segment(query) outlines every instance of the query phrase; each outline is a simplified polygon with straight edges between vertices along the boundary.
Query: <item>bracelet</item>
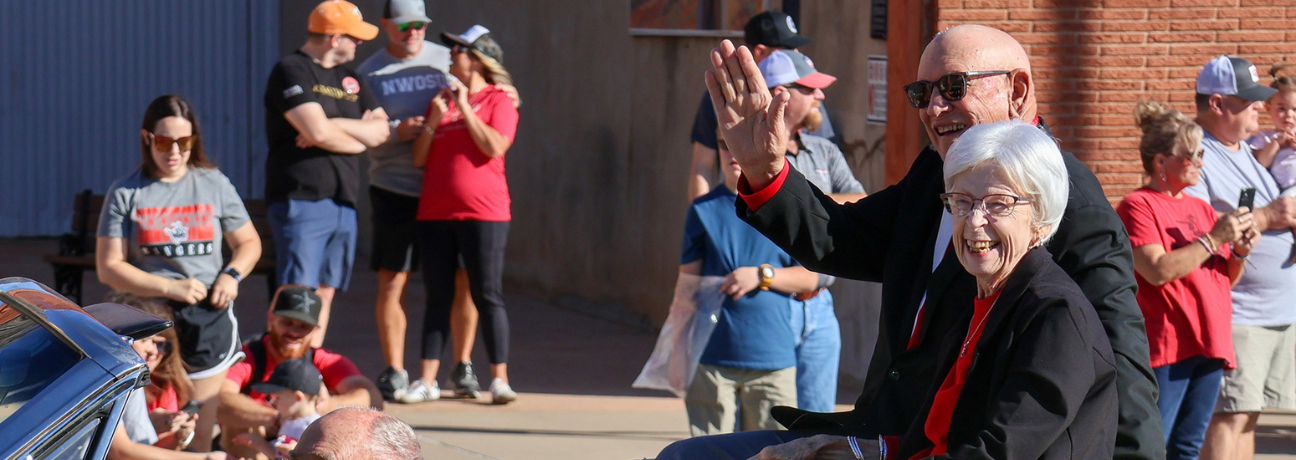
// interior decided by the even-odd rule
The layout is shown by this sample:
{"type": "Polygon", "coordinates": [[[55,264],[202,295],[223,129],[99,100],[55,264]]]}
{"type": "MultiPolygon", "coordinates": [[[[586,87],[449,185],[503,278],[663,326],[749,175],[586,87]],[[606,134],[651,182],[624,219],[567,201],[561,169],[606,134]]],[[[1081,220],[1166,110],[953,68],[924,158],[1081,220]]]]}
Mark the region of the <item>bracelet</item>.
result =
{"type": "Polygon", "coordinates": [[[1250,253],[1244,256],[1238,254],[1236,250],[1237,249],[1232,247],[1231,252],[1234,258],[1240,261],[1245,262],[1249,259],[1250,255],[1250,253]]]}
{"type": "Polygon", "coordinates": [[[847,438],[848,442],[853,454],[857,460],[863,460],[864,458],[863,454],[860,448],[856,436],[848,436],[847,438]]]}
{"type": "Polygon", "coordinates": [[[880,433],[878,436],[880,460],[887,460],[888,456],[888,447],[883,436],[880,433]]]}
{"type": "Polygon", "coordinates": [[[430,135],[434,136],[436,131],[432,125],[430,124],[425,124],[423,128],[423,131],[430,135]]]}
{"type": "Polygon", "coordinates": [[[1218,246],[1213,237],[1208,233],[1202,235],[1202,239],[1203,237],[1211,248],[1217,248],[1218,246]]]}
{"type": "Polygon", "coordinates": [[[180,449],[183,449],[191,444],[195,436],[195,431],[190,431],[187,437],[183,440],[178,443],[180,449]]]}
{"type": "Polygon", "coordinates": [[[1197,242],[1201,243],[1208,253],[1209,254],[1213,255],[1215,251],[1214,251],[1210,245],[1206,240],[1205,237],[1198,237],[1197,242]]]}
{"type": "Polygon", "coordinates": [[[232,267],[227,267],[220,272],[220,273],[228,275],[235,279],[236,283],[243,281],[243,276],[235,269],[232,267]]]}

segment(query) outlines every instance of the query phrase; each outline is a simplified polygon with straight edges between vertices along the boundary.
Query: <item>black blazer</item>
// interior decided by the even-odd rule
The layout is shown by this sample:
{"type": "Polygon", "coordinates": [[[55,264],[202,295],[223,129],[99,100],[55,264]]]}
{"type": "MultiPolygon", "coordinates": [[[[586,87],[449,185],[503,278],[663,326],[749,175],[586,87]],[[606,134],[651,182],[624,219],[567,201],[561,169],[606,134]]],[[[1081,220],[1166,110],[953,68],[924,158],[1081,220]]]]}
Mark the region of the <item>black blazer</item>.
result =
{"type": "MultiPolygon", "coordinates": [[[[1024,255],[985,320],[983,333],[974,351],[966,381],[955,404],[948,437],[949,452],[936,458],[965,459],[1108,459],[1113,457],[1117,419],[1117,394],[1113,354],[1102,326],[1088,300],[1066,273],[1052,261],[1046,249],[1037,248],[1024,255]]],[[[924,430],[928,413],[940,383],[929,388],[924,405],[901,441],[900,458],[907,459],[932,445],[924,430]]],[[[966,335],[967,329],[941,337],[941,369],[951,369],[956,361],[966,335]]]]}
{"type": "MultiPolygon", "coordinates": [[[[913,423],[933,382],[946,374],[939,361],[940,337],[967,330],[965,313],[971,310],[975,293],[974,280],[949,253],[933,273],[930,265],[942,209],[938,195],[944,191],[942,158],[929,146],[916,159],[906,176],[898,183],[854,203],[838,205],[806,181],[800,173],[791,169],[781,189],[755,213],[739,198],[736,203],[738,215],[811,270],[837,276],[883,283],[878,339],[861,394],[853,411],[836,414],[813,414],[784,408],[774,411],[775,418],[791,429],[832,429],[862,435],[901,435],[913,423]],[[924,293],[929,294],[918,346],[911,350],[905,349],[924,293]]],[[[1136,302],[1132,254],[1124,225],[1111,207],[1093,173],[1071,154],[1062,152],[1071,181],[1065,216],[1047,248],[1055,261],[1077,283],[1093,305],[1106,330],[1115,356],[1120,400],[1116,458],[1161,459],[1165,454],[1159,412],[1155,404],[1157,388],[1151,371],[1142,314],[1136,302]]]]}

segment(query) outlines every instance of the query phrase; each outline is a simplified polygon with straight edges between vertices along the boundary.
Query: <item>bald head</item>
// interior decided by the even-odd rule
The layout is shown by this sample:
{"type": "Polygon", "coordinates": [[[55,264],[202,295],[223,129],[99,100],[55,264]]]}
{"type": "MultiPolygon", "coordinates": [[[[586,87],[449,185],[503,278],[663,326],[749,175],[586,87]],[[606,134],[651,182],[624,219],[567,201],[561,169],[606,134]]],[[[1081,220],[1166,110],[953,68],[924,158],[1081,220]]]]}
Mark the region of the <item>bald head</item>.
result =
{"type": "Polygon", "coordinates": [[[928,106],[920,109],[920,115],[933,145],[943,157],[950,145],[968,127],[982,123],[1019,119],[1029,122],[1034,120],[1037,112],[1031,68],[1026,51],[1018,41],[1004,31],[981,25],[960,25],[938,33],[924,51],[919,64],[918,80],[933,82],[950,73],[1004,71],[1009,72],[969,77],[966,94],[962,99],[951,100],[939,91],[934,91],[928,106]]]}
{"type": "Polygon", "coordinates": [[[369,460],[408,460],[421,459],[421,449],[416,436],[411,427],[392,416],[370,408],[342,407],[325,415],[309,426],[303,433],[295,450],[297,458],[316,460],[337,460],[346,459],[369,460]]]}

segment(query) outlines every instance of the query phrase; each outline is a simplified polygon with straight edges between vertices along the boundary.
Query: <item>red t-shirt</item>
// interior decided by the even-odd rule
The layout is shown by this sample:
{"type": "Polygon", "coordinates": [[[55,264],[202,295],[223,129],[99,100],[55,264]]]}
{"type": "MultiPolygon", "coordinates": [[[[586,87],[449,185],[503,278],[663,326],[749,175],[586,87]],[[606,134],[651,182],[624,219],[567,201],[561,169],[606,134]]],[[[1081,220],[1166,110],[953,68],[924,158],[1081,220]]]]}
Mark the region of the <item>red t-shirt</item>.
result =
{"type": "Polygon", "coordinates": [[[969,330],[965,337],[966,345],[962,346],[962,350],[954,366],[947,375],[935,396],[924,427],[925,435],[935,444],[931,448],[923,451],[913,457],[914,459],[941,455],[948,452],[948,434],[954,409],[966,380],[974,355],[974,351],[985,328],[985,322],[988,314],[1001,292],[996,292],[983,299],[976,299],[974,305],[974,313],[969,326],[969,330]]]}
{"type": "MultiPolygon", "coordinates": [[[[337,394],[338,385],[344,380],[353,376],[362,375],[354,363],[350,360],[340,355],[322,348],[315,348],[313,352],[313,363],[320,372],[325,386],[331,394],[337,394]]],[[[241,390],[253,383],[251,379],[254,368],[254,356],[249,346],[245,345],[242,350],[246,358],[232,366],[227,373],[226,378],[238,384],[241,390]]],[[[264,374],[256,382],[263,382],[269,379],[270,375],[279,362],[267,353],[267,361],[264,374]]],[[[249,396],[255,400],[268,404],[268,395],[252,390],[249,396]]]]}
{"type": "Polygon", "coordinates": [[[151,385],[146,388],[147,402],[147,411],[152,412],[158,409],[163,409],[164,411],[174,413],[180,411],[178,396],[174,386],[167,384],[163,389],[159,390],[157,386],[151,385]]]}
{"type": "MultiPolygon", "coordinates": [[[[417,218],[422,221],[441,220],[511,221],[510,207],[511,201],[505,176],[505,157],[491,158],[481,152],[473,141],[458,107],[451,101],[435,132],[434,139],[424,167],[424,177],[417,218]]],[[[519,113],[506,93],[491,85],[470,97],[471,106],[478,117],[512,142],[515,136],[519,113]]]]}
{"type": "MultiPolygon", "coordinates": [[[[1136,272],[1138,288],[1137,300],[1144,316],[1152,367],[1162,367],[1197,355],[1225,360],[1228,370],[1235,367],[1231,325],[1232,304],[1227,260],[1232,257],[1228,244],[1215,249],[1217,254],[1183,277],[1160,286],[1154,286],[1136,272]]],[[[1116,209],[1124,224],[1133,248],[1154,243],[1169,251],[1192,245],[1201,245],[1196,240],[1211,230],[1217,221],[1215,210],[1205,201],[1188,195],[1174,198],[1149,188],[1141,188],[1127,195],[1116,209]]]]}

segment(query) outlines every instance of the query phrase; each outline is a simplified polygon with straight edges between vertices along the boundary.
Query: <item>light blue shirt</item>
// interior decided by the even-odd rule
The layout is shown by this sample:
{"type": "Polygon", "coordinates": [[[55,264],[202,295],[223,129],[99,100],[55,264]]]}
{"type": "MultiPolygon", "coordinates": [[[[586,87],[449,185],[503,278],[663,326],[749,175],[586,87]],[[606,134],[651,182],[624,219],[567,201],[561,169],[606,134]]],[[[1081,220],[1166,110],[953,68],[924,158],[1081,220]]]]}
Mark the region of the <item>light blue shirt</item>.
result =
{"type": "MultiPolygon", "coordinates": [[[[1296,305],[1292,299],[1296,297],[1296,270],[1291,261],[1294,241],[1290,229],[1278,229],[1265,232],[1251,253],[1241,280],[1232,290],[1234,324],[1257,326],[1276,326],[1296,323],[1296,305]]],[[[1185,189],[1184,193],[1206,200],[1219,212],[1230,213],[1236,210],[1241,189],[1254,187],[1256,191],[1254,206],[1261,209],[1279,196],[1279,189],[1273,177],[1255,158],[1251,146],[1242,141],[1237,152],[1228,149],[1207,132],[1202,142],[1204,150],[1200,182],[1196,185],[1185,189]]]]}
{"type": "MultiPolygon", "coordinates": [[[[429,41],[424,41],[422,50],[418,54],[402,60],[395,58],[385,47],[367,59],[359,66],[358,71],[367,81],[377,96],[393,125],[404,119],[425,114],[431,101],[447,84],[450,59],[449,48],[429,41]]],[[[369,176],[372,185],[394,193],[417,197],[421,192],[423,171],[413,165],[411,153],[412,142],[402,142],[393,130],[388,142],[378,147],[367,149],[370,161],[369,176]]]]}

